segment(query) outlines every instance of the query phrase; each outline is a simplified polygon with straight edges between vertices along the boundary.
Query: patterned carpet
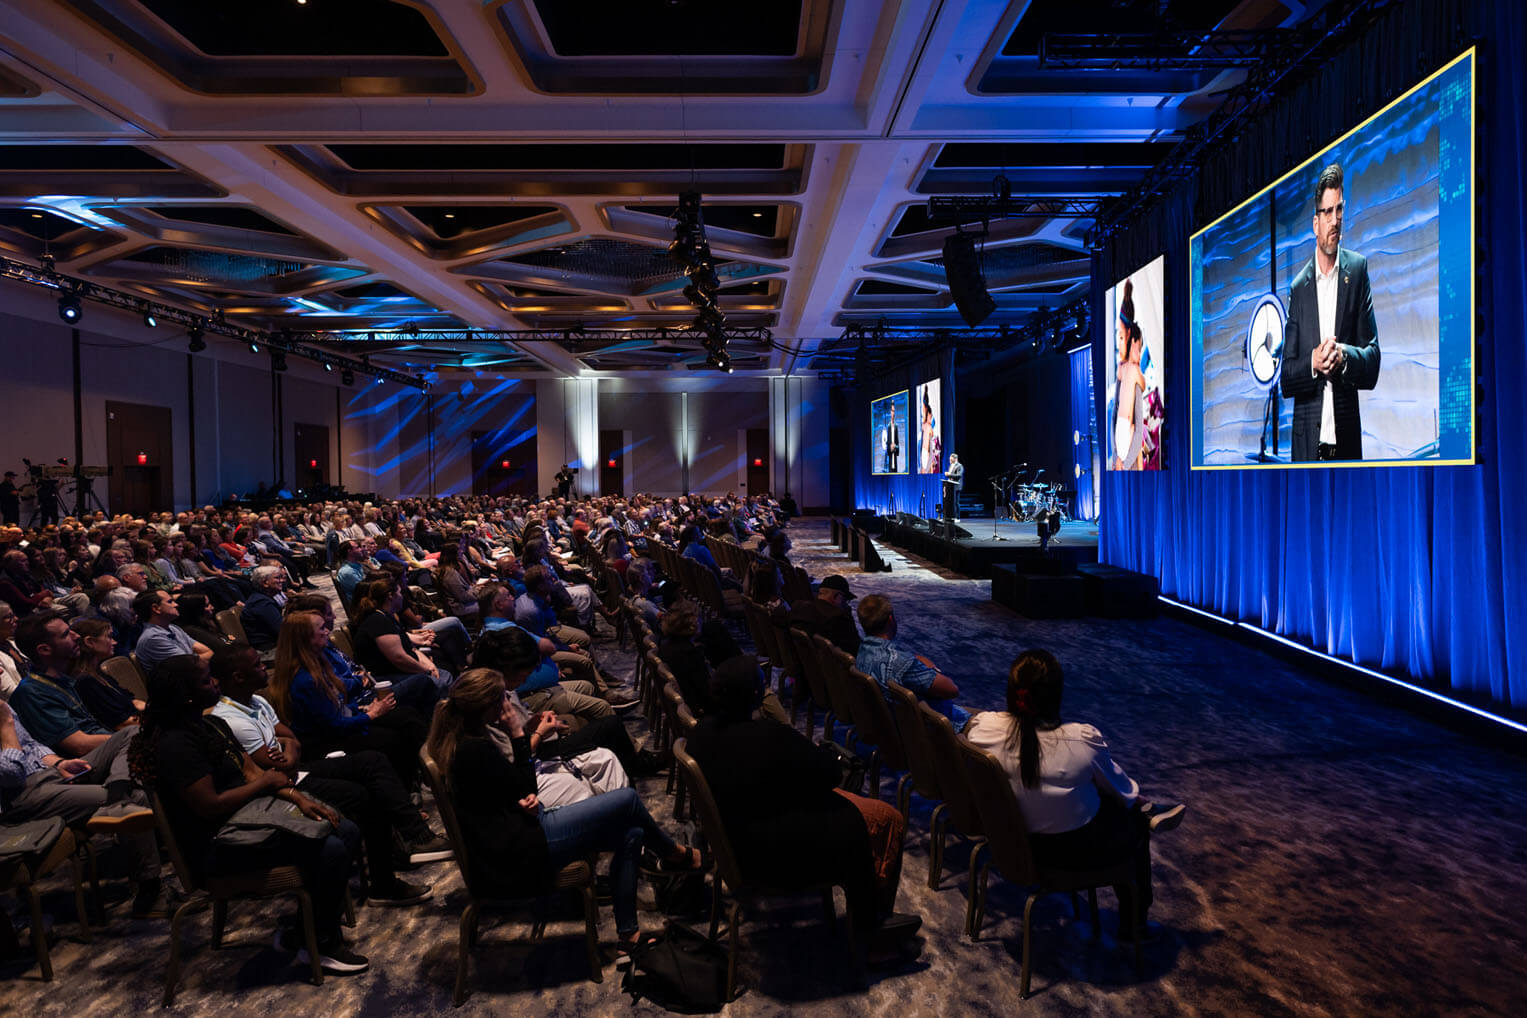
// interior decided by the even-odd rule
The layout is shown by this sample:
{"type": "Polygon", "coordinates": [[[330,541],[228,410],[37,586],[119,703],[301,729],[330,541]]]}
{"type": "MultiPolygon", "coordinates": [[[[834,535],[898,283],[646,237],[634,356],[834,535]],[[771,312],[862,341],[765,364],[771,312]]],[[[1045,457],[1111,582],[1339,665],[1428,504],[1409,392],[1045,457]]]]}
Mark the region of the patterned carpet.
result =
{"type": "MultiPolygon", "coordinates": [[[[948,576],[884,548],[892,572],[862,575],[827,546],[825,521],[802,521],[793,530],[795,557],[817,577],[841,571],[859,594],[882,593],[898,605],[902,645],[929,655],[959,682],[967,707],[997,707],[1007,664],[1025,646],[1049,647],[1067,667],[1066,715],[1101,727],[1120,761],[1154,799],[1190,803],[1186,822],[1154,843],[1158,940],[1147,948],[1144,979],[1116,943],[1112,895],[1102,893],[1102,940],[1057,896],[1036,906],[1033,998],[1017,998],[1022,891],[993,876],[987,921],[977,944],[962,937],[966,853],[953,838],[941,891],[926,888],[929,804],[915,799],[899,908],[924,916],[921,957],[897,970],[873,973],[862,994],[842,978],[843,942],[822,924],[817,901],[786,902],[745,926],[742,971],[747,991],[724,1011],[736,1016],[871,1014],[1191,1015],[1516,1016],[1527,1012],[1527,937],[1520,906],[1527,898],[1527,790],[1522,759],[1349,690],[1316,681],[1293,666],[1176,619],[1028,621],[989,601],[989,583],[948,576]]],[[[368,974],[311,987],[267,945],[280,904],[234,908],[227,950],[211,951],[205,915],[190,923],[179,1011],[209,1018],[220,1013],[327,1014],[450,1013],[460,881],[450,863],[422,868],[437,894],[425,907],[363,910],[353,939],[374,965],[368,974]]],[[[118,904],[90,946],[78,941],[65,883],[48,880],[48,909],[57,917],[56,982],[44,985],[25,959],[0,966],[5,1013],[86,1018],[158,1008],[168,922],[132,922],[118,904]]],[[[611,964],[601,985],[587,982],[576,915],[565,909],[539,945],[526,943],[524,922],[508,918],[486,926],[464,1014],[612,1015],[633,1009],[611,964]]],[[[629,675],[632,657],[606,635],[595,649],[609,672],[629,675]]],[[[659,778],[641,783],[655,816],[672,816],[659,778]]],[[[607,950],[615,937],[607,907],[601,913],[607,950]]]]}

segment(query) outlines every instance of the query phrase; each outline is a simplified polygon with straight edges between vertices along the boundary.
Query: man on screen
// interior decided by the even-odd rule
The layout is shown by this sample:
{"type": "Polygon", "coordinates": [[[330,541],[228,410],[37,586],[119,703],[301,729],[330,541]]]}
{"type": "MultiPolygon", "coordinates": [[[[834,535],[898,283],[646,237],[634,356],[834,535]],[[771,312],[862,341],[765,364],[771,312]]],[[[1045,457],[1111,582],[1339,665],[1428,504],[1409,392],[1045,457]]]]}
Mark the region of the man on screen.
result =
{"type": "Polygon", "coordinates": [[[894,413],[887,418],[887,423],[882,436],[882,445],[885,455],[885,473],[897,473],[901,439],[900,432],[897,427],[894,413]]]}
{"type": "Polygon", "coordinates": [[[1375,389],[1380,367],[1380,351],[1366,258],[1340,246],[1345,209],[1342,167],[1334,163],[1321,171],[1316,184],[1313,226],[1317,247],[1313,258],[1295,277],[1290,289],[1281,386],[1282,396],[1294,399],[1292,458],[1295,462],[1350,460],[1362,459],[1362,435],[1358,391],[1375,389]]]}

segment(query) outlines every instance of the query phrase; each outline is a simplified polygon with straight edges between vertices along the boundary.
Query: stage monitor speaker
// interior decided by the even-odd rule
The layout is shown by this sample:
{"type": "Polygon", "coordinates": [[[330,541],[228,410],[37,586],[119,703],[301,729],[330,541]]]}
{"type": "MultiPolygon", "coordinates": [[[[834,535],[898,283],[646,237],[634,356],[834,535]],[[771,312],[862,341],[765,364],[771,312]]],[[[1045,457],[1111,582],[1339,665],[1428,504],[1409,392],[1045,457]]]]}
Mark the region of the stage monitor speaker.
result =
{"type": "Polygon", "coordinates": [[[946,280],[959,313],[969,327],[975,328],[990,316],[996,308],[995,302],[987,290],[975,244],[975,237],[969,234],[957,233],[946,238],[943,245],[943,258],[946,280]]]}
{"type": "Polygon", "coordinates": [[[926,520],[915,514],[903,512],[897,512],[897,522],[902,525],[925,530],[931,529],[930,524],[926,520]]]}
{"type": "Polygon", "coordinates": [[[950,523],[948,529],[949,536],[955,539],[971,539],[974,535],[968,530],[956,524],[950,523]]]}

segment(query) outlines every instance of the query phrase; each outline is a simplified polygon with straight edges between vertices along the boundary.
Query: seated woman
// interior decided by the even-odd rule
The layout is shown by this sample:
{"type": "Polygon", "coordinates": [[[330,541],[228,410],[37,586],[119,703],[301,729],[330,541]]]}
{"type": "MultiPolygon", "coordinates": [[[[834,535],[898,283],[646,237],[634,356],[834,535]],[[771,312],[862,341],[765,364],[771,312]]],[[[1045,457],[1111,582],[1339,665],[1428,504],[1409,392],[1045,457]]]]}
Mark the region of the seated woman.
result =
{"type": "Polygon", "coordinates": [[[905,823],[893,805],[840,790],[841,770],[836,754],[786,725],[751,717],[759,702],[759,667],[756,659],[740,655],[717,668],[711,690],[715,711],[700,720],[686,746],[706,777],[741,869],[749,877],[779,888],[806,887],[829,881],[844,887],[858,942],[867,945],[870,962],[879,963],[896,959],[899,945],[920,928],[920,918],[892,914],[900,876],[905,823]]]}
{"type": "Polygon", "coordinates": [[[198,593],[183,593],[176,600],[180,615],[175,623],[195,640],[215,651],[229,646],[232,642],[219,628],[212,614],[212,608],[207,597],[198,593]]]}
{"type": "MultiPolygon", "coordinates": [[[[353,856],[359,845],[359,828],[327,807],[294,790],[290,776],[278,770],[263,770],[249,758],[221,719],[203,714],[220,701],[220,689],[206,662],[192,654],[168,658],[149,678],[149,705],[128,751],[134,781],[158,792],[166,808],[166,819],[190,868],[198,874],[219,875],[286,865],[298,866],[313,905],[320,963],[325,971],[343,975],[367,970],[368,960],[345,945],[340,930],[342,903],[353,856]],[[273,795],[293,802],[309,817],[329,820],[335,828],[326,838],[312,839],[283,834],[257,846],[227,846],[213,840],[218,830],[238,809],[256,798],[273,795]]],[[[283,947],[295,939],[285,930],[279,942],[283,947]]],[[[298,963],[309,962],[305,949],[298,953],[298,963]]]]}
{"type": "Polygon", "coordinates": [[[440,552],[434,581],[446,600],[447,609],[451,615],[464,620],[478,620],[478,609],[473,587],[477,579],[470,569],[462,562],[459,543],[446,543],[440,552]]]}
{"type": "MultiPolygon", "coordinates": [[[[628,787],[555,808],[542,807],[528,736],[507,694],[502,673],[475,667],[464,674],[437,711],[426,747],[446,779],[466,844],[467,864],[474,885],[497,897],[538,896],[550,888],[557,869],[597,852],[612,851],[611,892],[621,955],[627,956],[640,939],[636,905],[637,880],[643,846],[651,847],[667,867],[700,869],[700,852],[677,844],[652,819],[634,790],[628,787]],[[490,728],[503,725],[514,755],[511,763],[490,735],[490,728]]],[[[513,656],[520,681],[540,658],[534,639],[515,630],[504,631],[520,645],[513,656]]]]}
{"type": "Polygon", "coordinates": [[[337,750],[377,750],[388,758],[405,784],[413,784],[418,772],[417,753],[428,732],[428,714],[417,708],[421,698],[400,699],[397,690],[378,691],[353,673],[343,678],[336,674],[328,654],[329,630],[321,615],[311,612],[292,612],[284,620],[277,645],[275,671],[269,686],[269,699],[281,720],[293,730],[307,758],[320,759],[337,750]]]}
{"type": "Polygon", "coordinates": [[[137,723],[145,705],[99,668],[102,662],[116,654],[111,623],[102,618],[81,618],[73,621],[69,626],[80,639],[79,652],[71,668],[78,697],[93,717],[108,730],[116,731],[137,723]]]}
{"type": "MultiPolygon", "coordinates": [[[[712,693],[713,669],[743,653],[723,623],[711,619],[700,626],[698,608],[693,602],[683,601],[663,616],[658,655],[673,673],[686,702],[697,717],[715,713],[716,707],[712,693]]],[[[789,725],[789,715],[772,690],[761,688],[759,710],[765,718],[789,725]]]]}
{"type": "Polygon", "coordinates": [[[384,679],[394,682],[403,701],[412,703],[428,716],[436,700],[452,683],[452,674],[435,664],[429,649],[419,647],[411,633],[404,630],[397,617],[404,604],[403,587],[389,578],[362,582],[356,589],[355,609],[351,618],[350,629],[356,660],[379,680],[384,679]]]}
{"type": "Polygon", "coordinates": [[[1177,827],[1185,808],[1181,804],[1150,815],[1150,804],[1141,797],[1138,786],[1112,759],[1106,742],[1096,728],[1086,724],[1061,722],[1060,711],[1063,688],[1063,670],[1054,656],[1045,650],[1027,650],[1014,661],[1009,671],[1006,711],[979,713],[972,718],[964,735],[973,744],[991,753],[1008,773],[1026,823],[1035,860],[1038,864],[1077,869],[1100,868],[1134,859],[1139,900],[1127,885],[1114,888],[1120,908],[1120,939],[1131,938],[1136,909],[1143,930],[1151,900],[1149,833],[1177,827]]]}

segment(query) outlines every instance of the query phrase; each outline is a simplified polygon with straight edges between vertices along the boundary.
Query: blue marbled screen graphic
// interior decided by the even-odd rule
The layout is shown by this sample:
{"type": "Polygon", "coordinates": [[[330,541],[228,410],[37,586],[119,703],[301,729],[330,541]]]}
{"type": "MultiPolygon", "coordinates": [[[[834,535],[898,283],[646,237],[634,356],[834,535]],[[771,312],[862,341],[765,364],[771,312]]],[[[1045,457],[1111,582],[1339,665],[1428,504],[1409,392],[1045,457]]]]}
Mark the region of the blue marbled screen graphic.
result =
{"type": "MultiPolygon", "coordinates": [[[[1312,190],[1321,169],[1334,161],[1344,167],[1346,212],[1342,246],[1367,257],[1382,358],[1377,388],[1360,394],[1364,460],[1414,460],[1470,458],[1472,412],[1452,405],[1469,399],[1443,372],[1471,377],[1472,325],[1467,286],[1472,263],[1467,218],[1472,215],[1472,167],[1467,148],[1472,132],[1468,94],[1470,66],[1466,60],[1451,67],[1191,241],[1190,264],[1196,289],[1193,346],[1198,363],[1194,465],[1258,465],[1267,392],[1256,385],[1244,363],[1243,343],[1252,310],[1263,293],[1273,292],[1287,305],[1291,281],[1314,255],[1312,190]],[[1456,307],[1443,308],[1442,293],[1456,307]]],[[[1288,462],[1293,401],[1277,398],[1277,455],[1268,436],[1267,465],[1288,462]]]]}

